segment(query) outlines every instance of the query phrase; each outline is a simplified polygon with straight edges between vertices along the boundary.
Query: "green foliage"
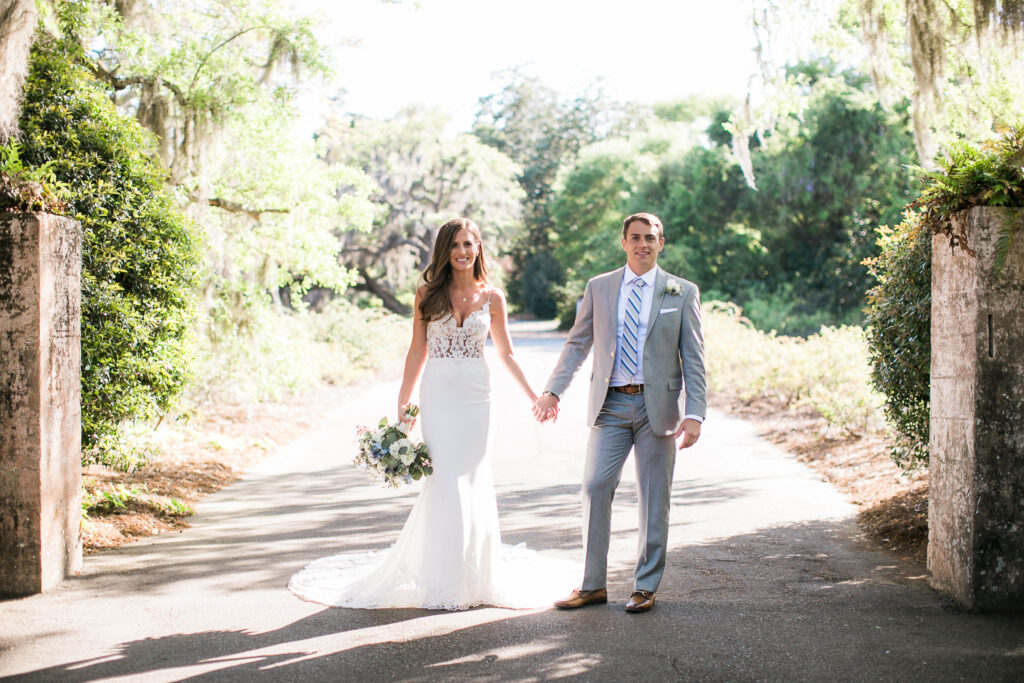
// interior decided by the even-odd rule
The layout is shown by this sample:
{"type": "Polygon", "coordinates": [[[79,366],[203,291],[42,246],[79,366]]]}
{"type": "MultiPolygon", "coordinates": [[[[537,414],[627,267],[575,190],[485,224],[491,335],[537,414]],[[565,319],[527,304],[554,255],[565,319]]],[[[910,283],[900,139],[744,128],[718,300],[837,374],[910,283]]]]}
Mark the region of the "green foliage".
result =
{"type": "Polygon", "coordinates": [[[556,317],[558,313],[556,294],[556,288],[564,284],[564,275],[562,266],[554,256],[547,252],[535,252],[524,257],[519,286],[520,298],[525,309],[540,318],[547,319],[556,317]]]}
{"type": "MultiPolygon", "coordinates": [[[[940,170],[933,172],[917,168],[925,184],[920,197],[915,204],[921,210],[921,222],[931,233],[948,235],[954,244],[970,249],[966,235],[956,231],[950,219],[952,214],[976,206],[1024,207],[1024,125],[1005,130],[1002,137],[976,146],[963,141],[953,145],[948,156],[939,161],[940,170]]],[[[1000,271],[1011,246],[1016,221],[1010,221],[1001,228],[997,244],[996,271],[1000,271]]]]}
{"type": "Polygon", "coordinates": [[[757,192],[748,187],[723,134],[724,111],[709,109],[715,102],[689,101],[655,108],[664,118],[711,118],[705,134],[697,138],[681,124],[585,147],[573,164],[562,171],[550,209],[558,230],[551,230],[553,253],[565,269],[568,281],[559,291],[564,319],[571,317],[577,283],[623,262],[618,233],[623,216],[642,209],[657,214],[665,224],[666,246],[658,262],[663,268],[698,283],[706,298],[739,302],[754,325],[787,334],[812,334],[823,325],[858,323],[870,278],[862,260],[877,253],[871,226],[898,219],[900,210],[911,198],[912,178],[905,166],[914,155],[905,106],[886,112],[865,95],[866,79],[854,73],[838,73],[834,64],[827,61],[794,66],[802,74],[804,91],[799,95],[800,113],[778,124],[770,137],[752,147],[751,156],[761,186],[757,192]]]}
{"type": "Polygon", "coordinates": [[[69,189],[65,184],[58,181],[54,173],[52,160],[37,167],[26,166],[21,159],[21,145],[13,140],[9,140],[6,145],[0,146],[0,211],[60,213],[66,212],[69,189]]]}
{"type": "Polygon", "coordinates": [[[397,292],[415,290],[416,279],[429,262],[436,230],[451,217],[470,216],[480,225],[484,235],[491,274],[500,276],[500,261],[494,258],[508,249],[521,226],[520,205],[523,195],[515,179],[518,168],[508,157],[468,134],[452,135],[444,133],[448,118],[438,112],[410,107],[388,121],[374,121],[359,117],[337,117],[317,132],[327,160],[333,168],[351,167],[364,173],[371,188],[370,199],[374,203],[372,231],[346,230],[339,261],[360,274],[356,287],[376,295],[391,311],[409,313],[409,308],[398,300],[397,292]]]}
{"type": "Polygon", "coordinates": [[[130,488],[118,483],[110,488],[97,487],[91,480],[86,480],[83,485],[81,508],[83,521],[94,515],[108,515],[138,507],[151,510],[165,517],[182,517],[194,515],[194,511],[191,507],[175,498],[151,494],[145,484],[141,489],[134,486],[130,488]]]}
{"type": "Polygon", "coordinates": [[[700,95],[695,95],[669,101],[658,102],[653,107],[654,115],[665,121],[684,122],[691,122],[701,119],[709,118],[714,119],[718,113],[731,108],[734,104],[731,98],[700,95]]]}
{"type": "MultiPolygon", "coordinates": [[[[937,3],[930,0],[847,0],[837,3],[812,3],[805,0],[755,0],[755,13],[765,18],[756,31],[761,54],[789,54],[788,63],[824,54],[871,76],[876,99],[887,109],[903,101],[910,101],[918,163],[931,167],[936,156],[957,141],[990,139],[999,128],[1018,120],[1024,105],[1024,88],[1020,75],[1024,70],[1020,3],[979,0],[937,3]],[[983,28],[991,17],[992,28],[983,28]]],[[[752,99],[764,103],[752,112],[737,111],[735,119],[746,133],[767,131],[792,108],[791,92],[799,86],[799,75],[762,61],[762,92],[752,99]]]]}
{"type": "Polygon", "coordinates": [[[905,106],[891,113],[883,110],[860,90],[849,85],[852,77],[818,78],[809,91],[801,119],[781,123],[762,149],[752,151],[752,161],[758,181],[758,192],[745,194],[741,210],[749,227],[759,232],[772,260],[776,287],[787,281],[803,303],[795,312],[799,314],[827,311],[838,321],[861,309],[871,279],[862,261],[876,254],[873,226],[896,223],[903,206],[912,199],[912,179],[906,167],[914,155],[905,106]]]}
{"type": "Polygon", "coordinates": [[[287,304],[301,309],[303,296],[313,288],[335,294],[354,284],[354,274],[339,256],[342,238],[370,229],[374,213],[367,197],[373,184],[358,170],[323,160],[324,146],[296,135],[299,112],[296,103],[299,83],[330,75],[328,53],[313,35],[314,22],[279,0],[106,2],[62,0],[57,4],[63,30],[83,47],[85,62],[120,112],[134,117],[153,134],[178,201],[203,230],[206,246],[198,285],[202,308],[195,329],[199,344],[201,379],[188,395],[236,395],[244,399],[277,395],[310,384],[310,377],[320,377],[322,354],[307,370],[295,349],[315,346],[315,339],[293,340],[287,333],[313,333],[314,326],[296,322],[287,304]],[[259,378],[246,365],[246,352],[261,369],[259,378]],[[227,383],[211,389],[212,378],[227,383]],[[222,364],[210,354],[224,353],[222,364]]]}
{"type": "Polygon", "coordinates": [[[759,235],[742,224],[727,221],[746,189],[736,168],[721,148],[707,149],[699,146],[680,151],[676,148],[687,131],[683,128],[669,128],[636,135],[627,140],[610,140],[585,148],[576,163],[562,172],[551,212],[559,229],[552,231],[553,253],[565,269],[570,285],[559,290],[560,310],[567,321],[575,307],[575,293],[589,277],[622,265],[621,222],[626,215],[641,210],[653,211],[663,219],[666,231],[666,245],[659,262],[665,269],[702,284],[712,298],[730,298],[764,281],[768,260],[759,235]]]}
{"type": "Polygon", "coordinates": [[[804,405],[814,408],[834,427],[845,433],[856,435],[879,428],[882,423],[880,411],[881,396],[873,391],[869,382],[870,368],[864,330],[856,326],[826,327],[807,338],[783,337],[757,330],[734,304],[707,302],[702,306],[709,381],[712,391],[729,393],[743,400],[765,398],[779,401],[791,408],[804,405]]]}
{"type": "MultiPolygon", "coordinates": [[[[868,292],[869,345],[873,367],[872,380],[876,388],[886,395],[885,412],[898,437],[891,455],[902,468],[924,467],[928,461],[931,285],[931,240],[933,234],[945,234],[957,245],[969,249],[966,236],[956,231],[950,219],[952,214],[979,205],[1024,207],[1024,128],[1009,129],[1000,140],[985,143],[979,147],[961,143],[953,147],[949,156],[940,162],[941,171],[929,172],[919,169],[925,185],[920,197],[895,229],[884,227],[878,230],[879,257],[866,262],[878,284],[868,292]]],[[[996,248],[1004,260],[1009,247],[1015,221],[1001,227],[996,248]]],[[[997,253],[997,269],[1001,266],[997,253]]]]}
{"type": "Polygon", "coordinates": [[[569,281],[583,283],[592,276],[619,266],[623,260],[621,245],[621,225],[628,202],[635,195],[654,161],[654,157],[643,152],[644,141],[611,140],[587,147],[576,162],[560,174],[556,193],[551,204],[551,214],[556,227],[550,234],[552,253],[562,266],[569,281]]]}
{"type": "Polygon", "coordinates": [[[551,208],[558,171],[562,166],[573,162],[582,148],[614,132],[622,132],[629,127],[627,112],[607,102],[599,91],[586,91],[570,101],[562,101],[556,92],[534,79],[513,71],[501,92],[481,98],[473,132],[482,142],[509,156],[521,169],[516,179],[525,194],[522,217],[526,229],[512,250],[515,280],[508,289],[511,301],[524,307],[526,311],[542,317],[554,316],[556,308],[554,288],[564,282],[561,264],[550,255],[551,233],[557,227],[552,217],[551,208]]]}
{"type": "Polygon", "coordinates": [[[395,365],[408,347],[410,331],[409,319],[391,314],[381,308],[358,308],[341,297],[331,301],[316,313],[309,311],[278,312],[256,300],[244,317],[251,322],[252,329],[239,328],[235,323],[239,315],[225,302],[216,302],[211,310],[208,333],[200,338],[196,374],[188,394],[189,403],[241,403],[264,400],[275,400],[327,383],[344,384],[369,377],[381,368],[395,365]]]}
{"type": "Polygon", "coordinates": [[[751,220],[737,210],[749,193],[739,170],[722,147],[694,147],[678,157],[663,159],[652,182],[642,189],[640,204],[634,201],[634,207],[646,206],[660,217],[666,226],[666,247],[659,262],[666,269],[698,283],[709,299],[747,300],[749,292],[764,285],[770,276],[771,261],[759,230],[751,228],[751,220]]]}
{"type": "MultiPolygon", "coordinates": [[[[836,316],[827,310],[807,311],[805,302],[794,290],[792,285],[784,282],[773,290],[755,288],[748,292],[743,310],[744,316],[758,329],[789,336],[807,336],[815,333],[824,326],[837,323],[836,316]]],[[[838,320],[842,324],[855,324],[859,318],[859,312],[851,312],[845,320],[838,320]]]]}
{"type": "Polygon", "coordinates": [[[154,140],[137,123],[116,113],[105,92],[90,76],[75,45],[43,39],[35,45],[25,89],[21,128],[24,134],[21,158],[26,165],[49,168],[56,180],[69,188],[68,213],[83,224],[82,327],[82,390],[83,460],[130,467],[139,463],[129,454],[120,453],[119,427],[124,421],[154,417],[168,410],[188,380],[197,265],[197,240],[192,223],[181,213],[165,183],[165,174],[153,156],[154,140]]]}
{"type": "MultiPolygon", "coordinates": [[[[284,114],[290,106],[300,76],[325,76],[329,71],[326,51],[313,35],[313,20],[297,14],[278,0],[199,0],[187,4],[171,0],[149,0],[145,2],[88,2],[84,0],[61,0],[62,5],[75,8],[74,13],[65,13],[64,22],[74,22],[64,29],[88,49],[94,72],[117,93],[117,100],[160,139],[160,153],[175,186],[207,179],[206,154],[224,141],[214,141],[233,122],[259,109],[284,114]]],[[[276,139],[260,141],[255,135],[246,141],[252,147],[272,147],[276,139]]]]}
{"type": "Polygon", "coordinates": [[[887,420],[894,430],[896,439],[892,452],[893,460],[904,469],[926,466],[928,458],[929,428],[931,291],[931,234],[925,229],[919,212],[907,212],[902,222],[894,230],[884,226],[877,232],[881,254],[867,263],[878,284],[869,291],[867,312],[869,350],[872,367],[872,385],[886,397],[884,408],[887,420]]]}

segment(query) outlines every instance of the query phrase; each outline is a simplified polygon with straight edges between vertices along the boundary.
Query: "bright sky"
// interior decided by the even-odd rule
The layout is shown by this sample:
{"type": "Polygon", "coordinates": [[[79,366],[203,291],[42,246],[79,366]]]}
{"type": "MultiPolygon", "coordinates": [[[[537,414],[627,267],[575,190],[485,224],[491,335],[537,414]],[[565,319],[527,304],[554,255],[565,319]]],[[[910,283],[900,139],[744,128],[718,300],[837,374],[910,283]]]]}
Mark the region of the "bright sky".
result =
{"type": "Polygon", "coordinates": [[[291,0],[298,10],[319,16],[319,36],[327,43],[340,46],[345,39],[358,39],[360,46],[335,49],[338,82],[346,89],[345,109],[376,118],[392,117],[403,105],[415,103],[438,107],[450,114],[457,131],[470,127],[479,97],[498,91],[504,81],[494,76],[503,69],[519,66],[568,98],[599,78],[610,98],[652,103],[693,94],[733,94],[741,98],[746,91],[748,76],[754,70],[753,39],[749,18],[751,0],[429,0],[391,4],[373,0],[291,0]]]}

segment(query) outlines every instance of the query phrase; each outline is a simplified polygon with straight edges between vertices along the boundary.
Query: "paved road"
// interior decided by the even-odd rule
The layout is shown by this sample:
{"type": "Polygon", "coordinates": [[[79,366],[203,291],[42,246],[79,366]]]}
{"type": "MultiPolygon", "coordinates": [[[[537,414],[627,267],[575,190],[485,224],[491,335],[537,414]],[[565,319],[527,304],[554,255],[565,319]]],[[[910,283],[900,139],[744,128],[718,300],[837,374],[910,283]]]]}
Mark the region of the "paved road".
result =
{"type": "MultiPolygon", "coordinates": [[[[193,528],[86,558],[84,572],[48,594],[0,602],[0,676],[33,681],[127,681],[452,680],[470,678],[528,681],[566,678],[587,680],[872,681],[1024,680],[1024,616],[966,614],[952,608],[927,587],[923,567],[902,562],[859,537],[851,504],[817,476],[755,435],[746,423],[712,411],[699,444],[677,462],[668,567],[655,611],[635,616],[623,612],[635,549],[635,498],[628,466],[614,509],[609,605],[575,611],[478,609],[453,613],[418,610],[350,610],[324,607],[297,600],[285,589],[289,576],[313,558],[347,550],[385,547],[395,538],[417,490],[384,491],[348,465],[354,426],[391,411],[398,386],[384,383],[349,393],[337,406],[325,406],[324,426],[262,461],[240,482],[202,501],[193,528]]],[[[502,369],[491,365],[501,419],[496,426],[496,475],[504,538],[569,559],[580,561],[578,487],[584,439],[582,378],[568,393],[558,425],[536,425],[502,369]]],[[[536,324],[516,324],[518,357],[538,386],[554,362],[562,341],[536,324]]]]}

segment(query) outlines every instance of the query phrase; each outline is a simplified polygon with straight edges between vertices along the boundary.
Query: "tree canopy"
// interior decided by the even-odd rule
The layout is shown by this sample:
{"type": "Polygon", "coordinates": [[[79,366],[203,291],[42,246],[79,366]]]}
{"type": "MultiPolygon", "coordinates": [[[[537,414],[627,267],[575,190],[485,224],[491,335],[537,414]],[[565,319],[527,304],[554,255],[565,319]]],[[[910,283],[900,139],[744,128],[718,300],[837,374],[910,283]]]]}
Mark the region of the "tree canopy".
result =
{"type": "Polygon", "coordinates": [[[318,133],[328,162],[362,170],[374,185],[370,197],[376,209],[372,232],[345,231],[342,235],[341,262],[358,273],[357,289],[372,293],[394,312],[408,313],[412,310],[397,294],[415,290],[415,277],[428,265],[437,229],[453,216],[472,216],[482,228],[491,256],[501,255],[512,242],[519,225],[521,190],[516,182],[517,166],[506,156],[467,134],[445,135],[445,117],[427,110],[409,108],[390,121],[377,121],[356,117],[336,117],[318,133]]]}

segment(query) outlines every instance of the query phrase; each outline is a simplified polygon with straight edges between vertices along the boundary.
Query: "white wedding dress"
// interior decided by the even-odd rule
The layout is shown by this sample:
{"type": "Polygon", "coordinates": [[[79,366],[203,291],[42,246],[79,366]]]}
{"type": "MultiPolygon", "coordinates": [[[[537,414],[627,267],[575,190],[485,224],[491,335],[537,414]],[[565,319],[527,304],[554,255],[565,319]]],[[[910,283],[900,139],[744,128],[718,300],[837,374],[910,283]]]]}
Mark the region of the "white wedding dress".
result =
{"type": "Polygon", "coordinates": [[[430,322],[427,327],[427,360],[420,385],[421,427],[433,463],[434,473],[426,478],[420,495],[394,545],[385,551],[337,555],[316,560],[292,577],[288,588],[300,598],[328,605],[358,608],[393,608],[464,609],[479,605],[526,608],[549,605],[576,583],[581,572],[578,564],[545,556],[521,546],[502,546],[488,445],[490,406],[490,381],[483,351],[490,324],[488,302],[458,326],[452,315],[430,322]]]}

